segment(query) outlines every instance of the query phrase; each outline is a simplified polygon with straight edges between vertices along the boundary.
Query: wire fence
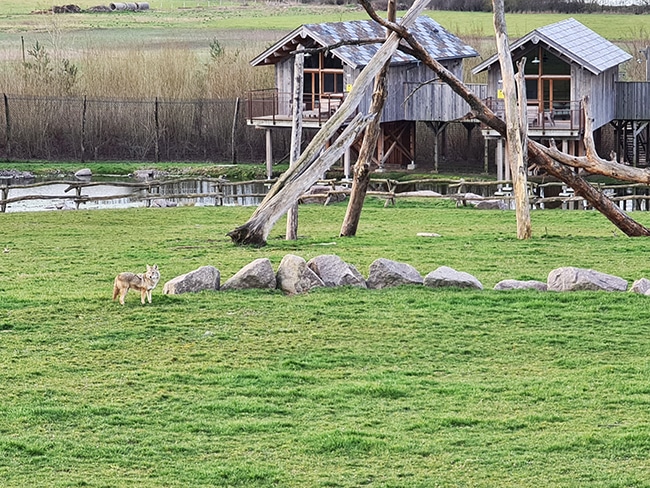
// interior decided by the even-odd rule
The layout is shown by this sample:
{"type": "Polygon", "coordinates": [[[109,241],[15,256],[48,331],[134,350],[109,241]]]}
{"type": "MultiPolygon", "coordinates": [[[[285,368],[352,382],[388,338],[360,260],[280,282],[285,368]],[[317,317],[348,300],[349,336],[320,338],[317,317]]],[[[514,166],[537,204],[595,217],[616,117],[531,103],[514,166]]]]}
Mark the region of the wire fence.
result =
{"type": "Polygon", "coordinates": [[[0,110],[0,156],[7,160],[44,160],[97,161],[122,160],[153,161],[213,161],[217,162],[262,161],[265,156],[264,133],[247,128],[243,104],[240,100],[204,99],[200,100],[128,99],[111,99],[105,98],[20,96],[3,94],[4,110],[0,110]]]}

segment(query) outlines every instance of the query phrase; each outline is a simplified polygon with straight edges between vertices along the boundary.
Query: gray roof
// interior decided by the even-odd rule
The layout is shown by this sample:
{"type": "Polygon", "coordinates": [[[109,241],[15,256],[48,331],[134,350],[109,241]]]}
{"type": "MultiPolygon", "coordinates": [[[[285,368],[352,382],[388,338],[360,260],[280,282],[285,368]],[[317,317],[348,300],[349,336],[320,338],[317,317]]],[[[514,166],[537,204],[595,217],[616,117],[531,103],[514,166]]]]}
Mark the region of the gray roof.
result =
{"type": "MultiPolygon", "coordinates": [[[[324,47],[348,40],[383,39],[386,35],[386,30],[376,22],[371,20],[354,21],[303,25],[285,36],[264,52],[251,61],[252,65],[274,64],[288,55],[300,43],[306,48],[315,47],[324,47]]],[[[472,57],[479,56],[475,50],[447,31],[430,17],[420,16],[409,30],[431,56],[438,60],[472,57]]],[[[380,47],[380,42],[366,45],[349,45],[339,47],[330,51],[345,64],[355,68],[366,66],[380,47]]],[[[393,55],[391,64],[411,63],[417,61],[411,56],[399,51],[393,55]]]]}
{"type": "MultiPolygon", "coordinates": [[[[630,55],[573,18],[568,19],[536,29],[510,45],[511,53],[528,43],[536,44],[540,42],[553,49],[588,70],[597,75],[632,58],[630,55]]],[[[496,54],[473,69],[473,73],[479,73],[499,60],[496,54]]]]}

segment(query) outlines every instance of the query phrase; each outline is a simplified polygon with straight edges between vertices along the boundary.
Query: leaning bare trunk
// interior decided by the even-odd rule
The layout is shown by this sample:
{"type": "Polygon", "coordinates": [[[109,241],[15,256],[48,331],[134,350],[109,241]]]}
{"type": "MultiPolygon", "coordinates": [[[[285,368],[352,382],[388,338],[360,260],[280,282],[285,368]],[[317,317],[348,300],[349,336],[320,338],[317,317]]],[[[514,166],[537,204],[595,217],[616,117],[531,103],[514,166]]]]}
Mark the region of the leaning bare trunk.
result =
{"type": "MultiPolygon", "coordinates": [[[[227,234],[237,244],[264,245],[270,231],[279,218],[286,213],[291,204],[319,179],[322,175],[354,140],[343,140],[343,135],[347,133],[347,139],[353,133],[358,136],[358,130],[365,129],[370,117],[357,117],[331,147],[321,156],[322,149],[341,127],[354,113],[364,95],[366,88],[397,49],[401,39],[398,34],[392,33],[358,76],[351,91],[340,107],[323,126],[302,154],[294,167],[287,170],[271,188],[248,222],[227,234]],[[331,150],[337,146],[336,152],[331,150]]],[[[402,19],[401,26],[408,27],[413,23],[428,4],[430,0],[417,0],[402,19]]]]}
{"type": "MultiPolygon", "coordinates": [[[[573,188],[575,192],[586,200],[597,210],[628,236],[650,236],[650,230],[636,222],[628,216],[617,206],[600,192],[594,188],[585,180],[570,169],[554,160],[535,143],[529,140],[527,144],[529,162],[533,163],[573,188]]],[[[504,137],[506,133],[506,125],[472,92],[454,75],[429,55],[407,30],[398,25],[384,21],[375,13],[368,0],[359,0],[372,19],[398,33],[411,47],[406,51],[421,61],[438,75],[441,80],[446,83],[469,104],[474,117],[498,132],[504,137]]]]}
{"type": "Polygon", "coordinates": [[[510,52],[505,20],[503,0],[493,0],[495,34],[499,59],[501,67],[505,106],[506,126],[506,144],[507,156],[512,176],[515,199],[515,206],[517,226],[517,238],[522,239],[529,239],[531,236],[530,207],[528,195],[527,174],[527,165],[525,161],[521,135],[522,131],[521,127],[526,121],[521,119],[517,101],[517,94],[513,64],[510,52]]]}

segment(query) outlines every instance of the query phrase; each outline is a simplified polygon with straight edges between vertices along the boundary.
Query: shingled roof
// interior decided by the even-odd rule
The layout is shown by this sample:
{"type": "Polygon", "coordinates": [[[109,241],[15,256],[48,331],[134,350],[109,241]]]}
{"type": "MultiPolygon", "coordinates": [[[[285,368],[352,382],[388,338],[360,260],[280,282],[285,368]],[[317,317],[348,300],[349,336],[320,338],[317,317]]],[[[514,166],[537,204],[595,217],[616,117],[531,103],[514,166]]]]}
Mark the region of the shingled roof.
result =
{"type": "MultiPolygon", "coordinates": [[[[250,62],[253,66],[274,64],[289,55],[300,43],[306,48],[331,46],[342,41],[382,39],[386,36],[386,30],[373,20],[353,21],[303,25],[285,36],[250,62]]],[[[475,50],[447,31],[430,17],[420,16],[409,30],[434,59],[443,60],[479,56],[475,50]]],[[[347,45],[332,49],[331,53],[340,59],[344,64],[357,68],[367,65],[382,44],[373,43],[362,45],[347,45]]],[[[391,64],[411,63],[417,61],[411,56],[399,51],[393,55],[391,64]]]]}
{"type": "MultiPolygon", "coordinates": [[[[510,45],[511,53],[529,43],[534,44],[542,43],[551,49],[597,75],[632,58],[630,55],[573,18],[568,19],[536,29],[510,45]]],[[[479,73],[498,61],[498,53],[472,69],[474,74],[479,73]]]]}

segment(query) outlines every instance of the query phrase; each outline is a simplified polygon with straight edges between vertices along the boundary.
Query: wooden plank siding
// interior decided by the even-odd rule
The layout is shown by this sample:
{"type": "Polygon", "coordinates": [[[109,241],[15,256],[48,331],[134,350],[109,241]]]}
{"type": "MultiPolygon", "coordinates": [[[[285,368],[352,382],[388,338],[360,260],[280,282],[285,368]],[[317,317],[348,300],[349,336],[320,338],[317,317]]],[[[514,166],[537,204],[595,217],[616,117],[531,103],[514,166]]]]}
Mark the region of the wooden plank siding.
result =
{"type": "Polygon", "coordinates": [[[600,128],[608,123],[615,118],[615,97],[613,96],[615,88],[615,83],[618,77],[618,65],[603,72],[599,75],[595,75],[575,64],[572,64],[571,69],[572,85],[571,89],[572,95],[572,100],[578,101],[582,100],[585,96],[589,96],[591,101],[591,110],[594,129],[600,128]]]}
{"type": "MultiPolygon", "coordinates": [[[[411,95],[405,105],[405,111],[411,118],[405,120],[426,121],[451,121],[459,119],[467,115],[470,111],[469,105],[446,84],[438,82],[434,82],[421,86],[417,91],[413,92],[419,85],[416,83],[405,83],[403,88],[405,97],[411,95]]],[[[469,84],[468,86],[479,98],[483,100],[487,98],[487,85],[483,84],[469,84]]]]}
{"type": "Polygon", "coordinates": [[[617,82],[615,85],[615,98],[616,106],[615,119],[631,121],[634,120],[641,120],[646,121],[650,120],[650,82],[617,82]]]}

